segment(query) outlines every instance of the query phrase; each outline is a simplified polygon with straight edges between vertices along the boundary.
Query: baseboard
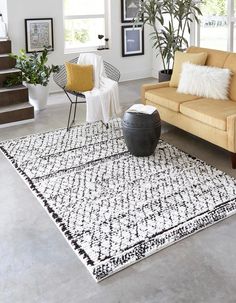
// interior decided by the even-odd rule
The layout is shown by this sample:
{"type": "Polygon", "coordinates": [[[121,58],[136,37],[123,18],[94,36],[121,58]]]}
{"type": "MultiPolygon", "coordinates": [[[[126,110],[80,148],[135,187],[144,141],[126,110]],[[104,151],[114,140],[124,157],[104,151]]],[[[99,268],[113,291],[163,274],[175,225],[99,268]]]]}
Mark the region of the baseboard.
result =
{"type": "Polygon", "coordinates": [[[135,72],[122,73],[121,76],[120,82],[122,82],[141,79],[152,77],[152,70],[150,69],[146,69],[148,70],[133,71],[135,72]]]}
{"type": "Polygon", "coordinates": [[[2,124],[0,124],[0,128],[6,128],[8,127],[20,125],[28,123],[33,122],[36,120],[34,119],[27,119],[25,120],[13,122],[2,124]]]}
{"type": "Polygon", "coordinates": [[[49,95],[52,94],[62,93],[65,92],[61,89],[60,88],[56,89],[53,89],[49,91],[49,95]]]}

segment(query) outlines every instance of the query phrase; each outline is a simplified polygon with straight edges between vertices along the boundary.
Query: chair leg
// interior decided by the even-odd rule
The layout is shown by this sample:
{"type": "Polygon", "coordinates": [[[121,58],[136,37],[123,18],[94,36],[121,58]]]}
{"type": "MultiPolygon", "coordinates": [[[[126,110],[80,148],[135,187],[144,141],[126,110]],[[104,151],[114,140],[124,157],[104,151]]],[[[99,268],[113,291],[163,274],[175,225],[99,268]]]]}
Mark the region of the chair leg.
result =
{"type": "MultiPolygon", "coordinates": [[[[78,102],[78,95],[77,96],[76,94],[76,98],[74,102],[73,100],[70,96],[68,92],[64,89],[64,91],[66,95],[70,101],[71,105],[70,103],[70,108],[68,121],[67,126],[67,132],[71,127],[74,122],[75,122],[77,107],[78,103],[86,103],[86,99],[85,101],[82,101],[78,102]],[[74,103],[74,108],[73,119],[71,123],[70,123],[72,108],[72,107],[74,103]]],[[[81,94],[79,95],[80,97],[82,96],[85,100],[85,97],[81,94]]]]}
{"type": "Polygon", "coordinates": [[[232,169],[236,169],[236,153],[231,153],[231,157],[232,169]]]}
{"type": "Polygon", "coordinates": [[[70,128],[70,124],[71,112],[72,108],[72,104],[71,102],[70,107],[69,114],[67,126],[67,130],[68,132],[70,128]]]}
{"type": "Polygon", "coordinates": [[[101,119],[102,124],[106,127],[107,130],[109,128],[109,124],[108,123],[104,123],[101,119]]]}
{"type": "Polygon", "coordinates": [[[76,113],[77,105],[77,98],[78,98],[76,95],[76,100],[75,104],[74,113],[72,124],[75,122],[76,113]]]}

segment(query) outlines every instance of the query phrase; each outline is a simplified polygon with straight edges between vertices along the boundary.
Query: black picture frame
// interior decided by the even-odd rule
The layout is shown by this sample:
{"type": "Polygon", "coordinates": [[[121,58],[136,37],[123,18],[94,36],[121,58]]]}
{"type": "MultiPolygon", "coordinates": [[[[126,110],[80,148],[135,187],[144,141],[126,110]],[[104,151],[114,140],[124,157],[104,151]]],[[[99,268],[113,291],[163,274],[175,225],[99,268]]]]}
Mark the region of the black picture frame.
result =
{"type": "Polygon", "coordinates": [[[140,55],[144,55],[144,30],[142,26],[140,25],[134,27],[133,25],[123,25],[121,29],[122,31],[122,57],[135,56],[140,55]]]}
{"type": "Polygon", "coordinates": [[[54,49],[53,27],[53,18],[31,18],[29,19],[25,19],[25,32],[26,52],[29,53],[38,52],[42,52],[45,46],[51,51],[55,50],[54,49]]]}
{"type": "MultiPolygon", "coordinates": [[[[134,16],[135,18],[137,11],[138,13],[138,4],[141,2],[143,2],[143,0],[121,0],[121,23],[130,23],[134,21],[134,16]],[[128,7],[131,6],[133,7],[128,7]]],[[[143,21],[143,14],[139,21],[143,21]]]]}

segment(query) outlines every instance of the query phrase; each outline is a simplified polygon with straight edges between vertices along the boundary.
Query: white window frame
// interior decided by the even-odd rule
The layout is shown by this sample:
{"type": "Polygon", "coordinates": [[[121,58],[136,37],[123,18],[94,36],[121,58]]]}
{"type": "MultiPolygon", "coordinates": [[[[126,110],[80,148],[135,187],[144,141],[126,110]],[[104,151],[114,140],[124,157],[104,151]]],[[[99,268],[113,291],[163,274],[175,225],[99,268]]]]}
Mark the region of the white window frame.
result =
{"type": "MultiPolygon", "coordinates": [[[[234,11],[236,8],[234,6],[234,0],[228,0],[227,6],[228,22],[228,30],[227,47],[228,51],[233,51],[234,45],[234,25],[236,22],[236,16],[234,16],[234,11]]],[[[236,41],[235,42],[236,44],[236,41]]]]}
{"type": "MultiPolygon", "coordinates": [[[[228,26],[227,45],[227,51],[233,52],[234,46],[234,42],[236,46],[236,41],[234,41],[234,26],[236,23],[236,16],[234,16],[234,11],[236,8],[235,6],[234,8],[234,0],[226,0],[227,2],[227,20],[228,26]]],[[[191,45],[197,45],[199,48],[200,46],[200,40],[201,36],[200,23],[196,25],[196,23],[192,24],[190,41],[191,45]]]]}
{"type": "MultiPolygon", "coordinates": [[[[105,26],[105,37],[109,37],[109,49],[111,48],[110,25],[110,0],[104,0],[105,10],[104,9],[104,14],[98,14],[78,15],[65,15],[64,12],[65,11],[64,6],[64,0],[62,0],[63,2],[63,7],[64,27],[64,31],[65,29],[65,21],[68,20],[85,19],[89,19],[104,18],[105,26]]],[[[96,51],[97,49],[98,45],[73,48],[66,48],[65,35],[64,33],[64,52],[65,54],[91,51],[96,51]]]]}

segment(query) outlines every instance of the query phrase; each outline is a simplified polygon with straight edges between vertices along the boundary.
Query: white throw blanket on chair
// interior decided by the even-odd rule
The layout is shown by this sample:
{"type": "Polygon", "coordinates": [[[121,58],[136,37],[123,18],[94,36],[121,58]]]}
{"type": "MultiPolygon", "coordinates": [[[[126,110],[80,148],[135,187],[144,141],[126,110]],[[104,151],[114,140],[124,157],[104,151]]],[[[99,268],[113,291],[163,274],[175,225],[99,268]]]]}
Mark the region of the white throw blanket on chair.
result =
{"type": "Polygon", "coordinates": [[[89,122],[103,121],[104,123],[108,123],[111,118],[115,117],[121,113],[121,110],[119,102],[119,98],[118,83],[110,79],[106,76],[102,57],[92,53],[83,53],[79,55],[78,64],[89,64],[93,65],[94,69],[94,88],[90,91],[84,92],[86,99],[87,108],[86,115],[86,121],[89,122]]]}

